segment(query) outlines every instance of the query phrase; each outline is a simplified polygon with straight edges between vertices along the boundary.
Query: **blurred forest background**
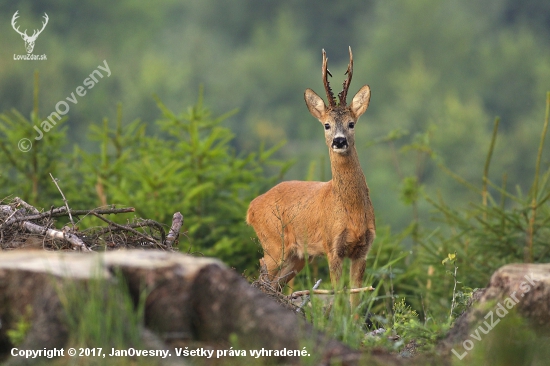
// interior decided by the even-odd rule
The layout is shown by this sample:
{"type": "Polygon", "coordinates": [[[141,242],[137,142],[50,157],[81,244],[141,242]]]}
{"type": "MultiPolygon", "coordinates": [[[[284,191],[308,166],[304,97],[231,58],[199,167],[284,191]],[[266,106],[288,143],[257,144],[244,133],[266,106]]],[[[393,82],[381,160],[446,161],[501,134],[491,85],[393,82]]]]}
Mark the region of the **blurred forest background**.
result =
{"type": "MultiPolygon", "coordinates": [[[[321,48],[327,51],[334,89],[339,91],[348,60],[347,46],[352,46],[355,65],[350,95],[367,83],[373,91],[370,106],[357,127],[357,146],[376,212],[380,243],[388,244],[388,257],[394,250],[413,253],[402,266],[403,292],[419,288],[413,277],[423,273],[422,288],[428,287],[425,277],[449,252],[464,249],[463,234],[448,248],[434,239],[435,235],[456,235],[456,227],[444,226],[433,218],[448,217],[425,197],[457,210],[470,208],[470,202],[480,203],[483,173],[496,116],[501,118],[488,177],[498,187],[504,184],[523,200],[532,187],[550,77],[550,2],[546,0],[441,1],[437,0],[252,1],[175,1],[145,2],[134,0],[106,1],[5,1],[0,4],[0,107],[3,138],[13,140],[0,151],[0,196],[22,196],[42,208],[62,202],[47,173],[58,176],[71,205],[94,207],[107,203],[135,206],[141,216],[169,223],[173,211],[183,211],[189,236],[182,249],[218,256],[239,270],[255,268],[260,252],[243,220],[249,200],[282,179],[331,179],[322,126],[309,114],[302,98],[307,87],[324,96],[321,78],[321,48]],[[16,149],[18,138],[37,136],[31,126],[53,112],[57,102],[69,96],[106,59],[112,75],[99,81],[67,114],[67,120],[52,129],[28,154],[16,149]],[[39,29],[44,12],[50,21],[36,42],[34,54],[47,54],[47,61],[13,61],[13,54],[25,54],[22,38],[10,26],[11,17],[18,10],[21,29],[39,29]],[[414,254],[429,247],[432,262],[412,267],[419,259],[414,254]],[[34,72],[39,70],[39,104],[33,105],[34,72]],[[480,189],[470,189],[446,172],[445,168],[480,189]],[[25,132],[8,137],[14,126],[27,123],[25,132]]],[[[513,237],[514,255],[502,261],[522,260],[525,237],[513,237]]],[[[492,267],[473,274],[468,287],[486,283],[492,267]]],[[[475,261],[462,251],[459,260],[494,267],[481,256],[475,261]]],[[[542,152],[541,169],[548,169],[549,157],[547,148],[542,152]]],[[[548,251],[535,253],[533,260],[546,258],[548,251]]],[[[496,197],[503,194],[491,185],[487,190],[496,197]]],[[[514,199],[504,202],[502,208],[513,208],[514,199]]],[[[464,213],[467,221],[476,215],[470,211],[464,213]]]]}

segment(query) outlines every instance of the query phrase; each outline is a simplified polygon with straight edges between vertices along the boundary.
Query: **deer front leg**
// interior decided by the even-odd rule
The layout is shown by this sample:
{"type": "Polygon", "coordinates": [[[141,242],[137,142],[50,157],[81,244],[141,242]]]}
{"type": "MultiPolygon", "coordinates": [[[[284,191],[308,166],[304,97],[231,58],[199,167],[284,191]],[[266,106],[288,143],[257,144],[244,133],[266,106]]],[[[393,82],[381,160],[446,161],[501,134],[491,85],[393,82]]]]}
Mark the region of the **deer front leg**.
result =
{"type": "Polygon", "coordinates": [[[330,277],[332,286],[336,292],[340,287],[340,280],[342,272],[342,258],[335,253],[329,251],[327,254],[327,258],[329,266],[330,277]]]}
{"type": "MultiPolygon", "coordinates": [[[[350,272],[351,282],[353,288],[357,288],[362,287],[363,278],[366,266],[366,258],[363,257],[355,259],[352,259],[350,272]]],[[[356,309],[359,304],[360,296],[359,292],[355,294],[350,294],[350,300],[352,309],[356,309]]]]}
{"type": "Polygon", "coordinates": [[[281,266],[279,273],[279,277],[278,282],[281,289],[291,280],[303,269],[305,265],[305,261],[303,258],[299,258],[295,256],[289,256],[285,262],[281,266]]]}
{"type": "MultiPolygon", "coordinates": [[[[343,259],[338,254],[331,251],[327,251],[327,258],[329,266],[330,276],[332,286],[335,293],[340,290],[342,285],[341,283],[342,265],[343,259]]],[[[327,307],[325,315],[328,316],[331,312],[333,307],[334,299],[336,298],[336,294],[335,296],[330,302],[329,306],[327,307]]]]}
{"type": "Polygon", "coordinates": [[[268,278],[272,286],[277,290],[281,289],[302,270],[305,265],[305,261],[303,258],[299,258],[295,256],[288,256],[279,263],[272,258],[266,255],[264,258],[260,259],[260,268],[265,267],[267,271],[268,278]]]}

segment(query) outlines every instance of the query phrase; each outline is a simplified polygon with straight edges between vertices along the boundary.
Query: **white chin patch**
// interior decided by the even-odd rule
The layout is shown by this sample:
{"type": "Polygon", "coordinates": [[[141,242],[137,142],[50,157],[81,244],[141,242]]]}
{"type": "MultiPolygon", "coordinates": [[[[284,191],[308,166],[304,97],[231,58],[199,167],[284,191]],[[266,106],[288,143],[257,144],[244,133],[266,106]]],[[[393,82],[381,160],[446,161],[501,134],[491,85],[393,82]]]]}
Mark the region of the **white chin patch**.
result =
{"type": "Polygon", "coordinates": [[[334,148],[333,146],[332,150],[337,153],[342,154],[343,154],[347,153],[348,149],[349,148],[334,148]]]}

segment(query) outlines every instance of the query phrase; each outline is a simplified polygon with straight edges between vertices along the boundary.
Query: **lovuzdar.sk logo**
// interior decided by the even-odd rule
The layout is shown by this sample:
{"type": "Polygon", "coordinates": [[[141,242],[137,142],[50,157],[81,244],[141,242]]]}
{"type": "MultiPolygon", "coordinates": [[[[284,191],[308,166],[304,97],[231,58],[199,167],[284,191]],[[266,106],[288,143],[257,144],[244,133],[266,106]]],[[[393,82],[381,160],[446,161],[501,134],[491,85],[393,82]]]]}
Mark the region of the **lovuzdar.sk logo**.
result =
{"type": "Polygon", "coordinates": [[[19,19],[18,11],[16,11],[12,18],[11,23],[12,27],[17,33],[21,35],[22,39],[24,40],[25,46],[27,53],[26,55],[18,55],[14,54],[14,60],[45,60],[47,59],[45,54],[41,55],[36,55],[32,54],[35,44],[37,38],[45,28],[48,23],[49,18],[45,12],[43,17],[45,21],[42,23],[42,27],[40,30],[34,29],[33,33],[30,37],[27,33],[27,29],[23,32],[19,31],[19,26],[16,26],[16,21],[18,17],[19,19]]]}

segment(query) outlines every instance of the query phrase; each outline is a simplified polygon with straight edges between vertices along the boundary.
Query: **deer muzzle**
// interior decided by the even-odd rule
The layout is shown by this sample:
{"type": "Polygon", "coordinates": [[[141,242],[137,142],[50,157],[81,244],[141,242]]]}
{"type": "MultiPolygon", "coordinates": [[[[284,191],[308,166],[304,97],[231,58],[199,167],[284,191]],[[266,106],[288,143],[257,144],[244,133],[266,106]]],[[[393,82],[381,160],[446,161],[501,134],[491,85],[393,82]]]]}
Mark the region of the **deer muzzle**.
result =
{"type": "Polygon", "coordinates": [[[344,137],[336,137],[333,139],[332,146],[333,150],[346,150],[348,147],[348,143],[346,138],[344,137]]]}

